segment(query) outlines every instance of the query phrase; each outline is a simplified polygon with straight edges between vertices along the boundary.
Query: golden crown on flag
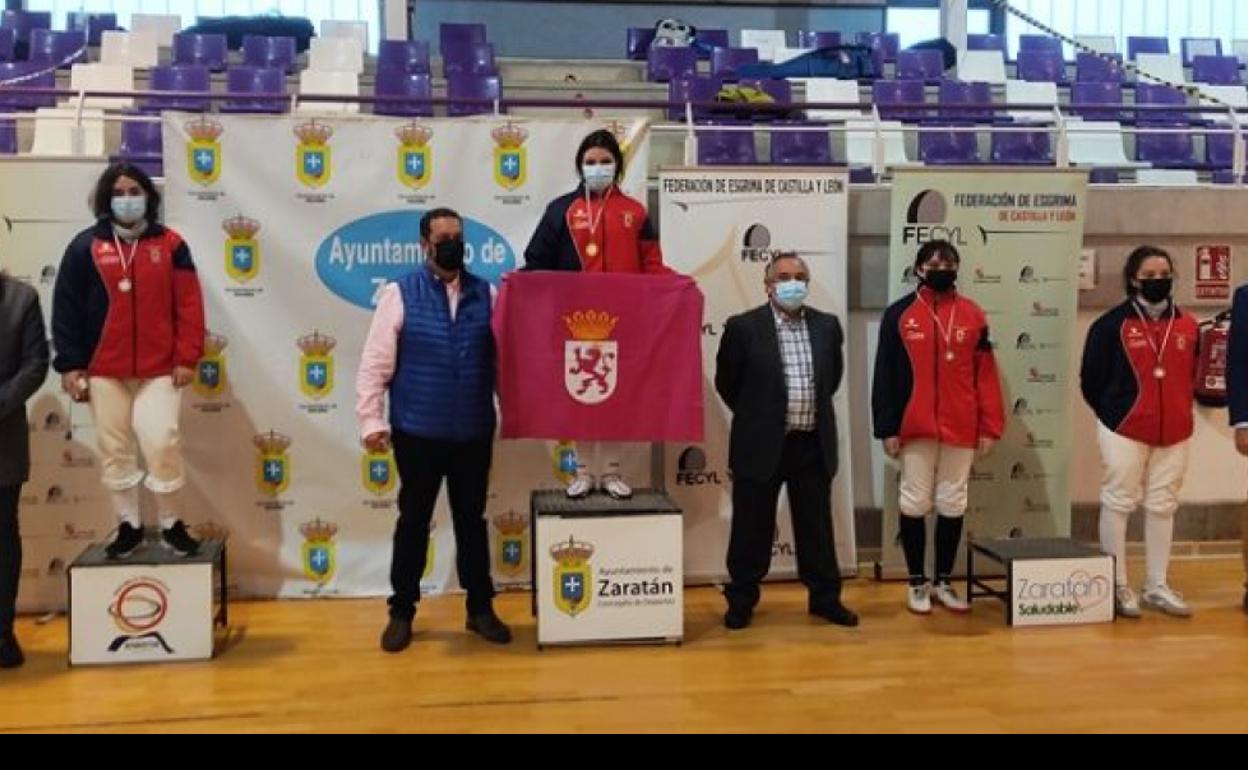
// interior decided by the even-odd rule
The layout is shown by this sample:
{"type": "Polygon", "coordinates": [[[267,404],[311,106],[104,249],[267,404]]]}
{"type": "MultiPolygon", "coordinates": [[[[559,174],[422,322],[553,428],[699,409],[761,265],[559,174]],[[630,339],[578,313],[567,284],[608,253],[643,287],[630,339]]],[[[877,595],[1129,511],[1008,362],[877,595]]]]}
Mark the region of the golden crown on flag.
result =
{"type": "Polygon", "coordinates": [[[578,565],[587,561],[595,551],[590,543],[575,541],[571,535],[567,542],[561,542],[551,547],[550,554],[559,564],[566,567],[578,565]]]}
{"type": "Polygon", "coordinates": [[[214,141],[222,134],[224,129],[222,124],[205,116],[202,116],[185,124],[185,128],[189,136],[196,141],[214,141]]]}
{"type": "Polygon", "coordinates": [[[600,341],[609,339],[614,328],[618,322],[618,318],[605,311],[586,310],[573,312],[570,316],[564,316],[564,321],[575,340],[582,341],[600,341]]]}
{"type": "Polygon", "coordinates": [[[403,125],[395,129],[394,133],[402,145],[424,146],[428,144],[434,133],[432,129],[419,123],[411,122],[403,125]]]}
{"type": "Polygon", "coordinates": [[[212,357],[219,356],[228,345],[228,339],[223,336],[209,332],[205,334],[204,351],[205,357],[212,357]]]}
{"type": "Polygon", "coordinates": [[[502,126],[500,126],[491,131],[491,135],[500,148],[519,148],[527,138],[528,131],[509,121],[502,126]]]}
{"type": "Polygon", "coordinates": [[[529,526],[529,521],[528,517],[513,510],[509,510],[506,514],[494,518],[493,522],[496,528],[502,533],[506,535],[516,535],[521,534],[527,530],[529,526]]]}
{"type": "Polygon", "coordinates": [[[250,240],[262,228],[258,221],[251,219],[240,214],[227,219],[222,222],[222,228],[231,238],[239,240],[250,240]]]}
{"type": "Polygon", "coordinates": [[[326,356],[333,350],[337,343],[336,339],[327,335],[324,335],[315,330],[312,334],[301,337],[297,340],[298,347],[308,356],[326,356]]]}
{"type": "Polygon", "coordinates": [[[292,130],[302,143],[313,145],[322,145],[326,144],[335,131],[328,125],[312,120],[297,126],[292,130]]]}
{"type": "Polygon", "coordinates": [[[253,442],[258,449],[264,454],[281,454],[291,445],[292,439],[273,430],[268,431],[268,432],[254,436],[253,442]]]}
{"type": "Polygon", "coordinates": [[[323,521],[318,517],[312,521],[306,522],[299,526],[299,531],[308,542],[326,542],[332,539],[339,529],[338,525],[323,521]]]}

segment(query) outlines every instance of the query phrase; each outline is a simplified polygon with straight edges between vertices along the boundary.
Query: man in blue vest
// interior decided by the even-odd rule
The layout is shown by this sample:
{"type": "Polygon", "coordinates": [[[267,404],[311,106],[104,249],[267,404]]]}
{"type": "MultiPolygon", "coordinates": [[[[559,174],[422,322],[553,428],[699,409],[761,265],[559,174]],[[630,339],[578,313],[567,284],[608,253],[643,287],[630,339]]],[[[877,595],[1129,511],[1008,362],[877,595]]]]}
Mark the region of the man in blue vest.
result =
{"type": "Polygon", "coordinates": [[[430,524],[442,482],[446,480],[457,548],[457,566],[460,583],[467,591],[467,628],[493,643],[510,643],[511,631],[494,613],[485,508],[496,418],[494,402],[496,353],[491,330],[493,295],[490,284],[464,268],[465,250],[461,218],[454,210],[439,208],[427,212],[420,221],[421,245],[426,258],[422,266],[385,287],[379,299],[361,361],[357,381],[357,415],[365,448],[374,453],[393,449],[400,479],[399,517],[394,537],[391,575],[390,620],[380,642],[386,652],[400,652],[409,645],[426,562],[430,524]],[[384,401],[389,394],[389,422],[384,415],[384,401]]]}

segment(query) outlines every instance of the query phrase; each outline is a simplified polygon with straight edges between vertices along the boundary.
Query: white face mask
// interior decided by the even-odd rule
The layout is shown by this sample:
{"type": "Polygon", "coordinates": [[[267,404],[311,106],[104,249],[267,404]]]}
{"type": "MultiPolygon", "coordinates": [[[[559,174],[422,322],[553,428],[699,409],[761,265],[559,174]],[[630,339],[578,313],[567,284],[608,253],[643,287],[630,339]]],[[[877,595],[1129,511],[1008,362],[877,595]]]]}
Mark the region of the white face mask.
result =
{"type": "Polygon", "coordinates": [[[609,188],[615,181],[616,168],[615,163],[608,164],[582,165],[581,169],[586,189],[593,193],[600,193],[609,188]]]}
{"type": "Polygon", "coordinates": [[[135,224],[145,216],[147,207],[147,200],[145,195],[126,196],[120,195],[114,195],[111,200],[111,209],[114,219],[121,224],[127,226],[135,224]]]}

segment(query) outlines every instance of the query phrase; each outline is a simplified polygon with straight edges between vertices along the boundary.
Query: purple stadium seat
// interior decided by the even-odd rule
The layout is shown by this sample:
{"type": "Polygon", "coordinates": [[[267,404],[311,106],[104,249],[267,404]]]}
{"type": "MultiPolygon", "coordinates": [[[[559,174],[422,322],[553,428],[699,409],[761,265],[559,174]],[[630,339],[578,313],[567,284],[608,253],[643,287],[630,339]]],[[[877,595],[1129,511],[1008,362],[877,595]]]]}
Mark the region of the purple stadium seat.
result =
{"type": "Polygon", "coordinates": [[[429,73],[408,72],[397,68],[387,67],[377,71],[375,83],[375,94],[379,99],[374,106],[374,113],[382,115],[421,117],[431,117],[434,113],[432,104],[419,104],[395,101],[381,101],[379,97],[388,96],[428,99],[432,98],[432,85],[429,73]]]}
{"type": "Polygon", "coordinates": [[[227,37],[223,34],[201,34],[182,32],[174,35],[172,49],[173,63],[177,65],[203,65],[215,72],[223,71],[228,61],[227,37]]]}
{"type": "Polygon", "coordinates": [[[796,121],[777,121],[774,126],[800,126],[819,130],[805,131],[771,131],[770,136],[770,163],[777,165],[829,165],[833,163],[829,133],[825,124],[796,121]]]}
{"type": "Polygon", "coordinates": [[[247,35],[242,39],[243,65],[256,68],[277,68],[288,74],[295,71],[297,56],[297,44],[294,37],[282,36],[247,35]]]}
{"type": "Polygon", "coordinates": [[[895,70],[895,79],[902,80],[936,81],[942,77],[945,71],[943,54],[936,50],[904,50],[898,52],[895,70]]]}
{"type": "Polygon", "coordinates": [[[673,79],[696,73],[697,65],[696,53],[689,47],[652,47],[647,56],[647,79],[651,82],[667,82],[673,79]]]}
{"type": "Polygon", "coordinates": [[[498,73],[494,57],[493,45],[488,43],[476,43],[478,44],[453,45],[442,48],[443,64],[443,74],[447,77],[460,75],[481,76],[496,76],[498,73]]]}
{"type": "Polygon", "coordinates": [[[68,69],[72,64],[86,61],[86,33],[82,31],[54,31],[37,28],[30,31],[28,60],[42,65],[68,69]]]}
{"type": "Polygon", "coordinates": [[[1121,66],[1122,58],[1120,54],[1106,55],[1095,55],[1081,52],[1076,55],[1076,82],[1109,82],[1120,83],[1123,79],[1123,72],[1121,66]]]}
{"type": "MultiPolygon", "coordinates": [[[[757,162],[753,131],[729,131],[700,128],[696,130],[698,149],[697,156],[699,165],[751,165],[757,162]]],[[[713,126],[748,126],[748,123],[722,121],[705,125],[713,126]]]]}
{"type": "Polygon", "coordinates": [[[431,73],[429,42],[417,40],[385,40],[380,42],[378,51],[377,64],[378,69],[396,69],[409,73],[431,73]]]}
{"type": "Polygon", "coordinates": [[[1167,37],[1141,36],[1129,36],[1127,40],[1128,60],[1134,61],[1139,53],[1169,54],[1169,42],[1167,37]]]}
{"type": "Polygon", "coordinates": [[[279,113],[289,111],[289,101],[274,99],[249,99],[244,97],[259,95],[286,95],[286,73],[280,68],[264,68],[243,66],[228,69],[226,73],[226,93],[238,97],[225,100],[220,106],[221,112],[250,113],[279,113]]]}
{"type": "Polygon", "coordinates": [[[1016,63],[1017,79],[1034,82],[1050,82],[1063,84],[1067,81],[1065,61],[1060,53],[1042,50],[1027,50],[1019,52],[1016,63]]]}
{"type": "Polygon", "coordinates": [[[493,102],[502,98],[502,89],[499,77],[495,75],[484,76],[464,75],[454,75],[447,78],[447,99],[488,100],[489,104],[481,103],[453,103],[448,106],[448,115],[453,117],[480,114],[490,114],[494,112],[493,102]]]}
{"type": "Polygon", "coordinates": [[[754,64],[758,62],[758,50],[753,48],[741,48],[717,47],[711,53],[711,74],[727,79],[736,79],[738,75],[737,71],[739,67],[749,64],[754,64]]]}
{"type": "Polygon", "coordinates": [[[1234,56],[1208,56],[1198,55],[1192,59],[1192,81],[1199,83],[1204,83],[1216,85],[1238,85],[1242,83],[1238,58],[1234,56]]]}
{"type": "Polygon", "coordinates": [[[872,85],[872,93],[873,103],[878,107],[881,118],[885,120],[894,120],[915,121],[923,119],[926,115],[926,110],[915,107],[891,107],[897,104],[925,104],[925,82],[920,80],[875,80],[872,85]]]}
{"type": "MultiPolygon", "coordinates": [[[[207,66],[197,65],[155,66],[150,73],[150,90],[156,92],[193,92],[207,94],[211,92],[211,74],[207,66]]],[[[168,97],[154,96],[143,101],[142,109],[157,112],[164,110],[188,111],[197,112],[210,110],[212,102],[207,99],[198,99],[190,97],[168,97]]]]}

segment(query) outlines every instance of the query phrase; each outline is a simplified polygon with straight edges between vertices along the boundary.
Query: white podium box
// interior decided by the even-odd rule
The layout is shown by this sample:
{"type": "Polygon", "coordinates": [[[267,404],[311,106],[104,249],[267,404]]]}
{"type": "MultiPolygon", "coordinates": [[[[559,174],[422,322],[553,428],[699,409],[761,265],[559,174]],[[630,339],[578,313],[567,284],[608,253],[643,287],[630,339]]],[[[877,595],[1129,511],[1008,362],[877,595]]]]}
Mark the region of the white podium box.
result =
{"type": "Polygon", "coordinates": [[[537,646],[581,643],[638,642],[679,643],[683,637],[683,529],[681,511],[666,494],[638,489],[631,500],[617,501],[599,492],[581,500],[568,500],[562,491],[534,492],[531,499],[532,522],[534,607],[537,617],[537,646]]]}
{"type": "Polygon", "coordinates": [[[109,561],[101,544],[92,545],[69,566],[70,663],[74,665],[180,661],[206,659],[213,657],[215,625],[227,625],[226,551],[223,540],[205,540],[198,555],[181,558],[158,543],[147,541],[126,560],[109,561]]]}
{"type": "Polygon", "coordinates": [[[1114,621],[1114,559],[1096,549],[1065,538],[1007,538],[969,541],[967,557],[967,595],[972,600],[991,597],[1001,600],[1005,606],[1007,623],[1012,626],[1042,626],[1105,623],[1114,621]],[[994,579],[975,574],[977,563],[985,558],[1004,566],[1006,572],[1002,589],[985,581],[994,579]]]}

